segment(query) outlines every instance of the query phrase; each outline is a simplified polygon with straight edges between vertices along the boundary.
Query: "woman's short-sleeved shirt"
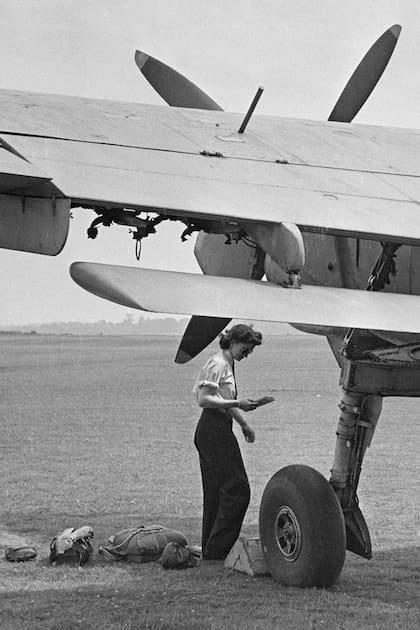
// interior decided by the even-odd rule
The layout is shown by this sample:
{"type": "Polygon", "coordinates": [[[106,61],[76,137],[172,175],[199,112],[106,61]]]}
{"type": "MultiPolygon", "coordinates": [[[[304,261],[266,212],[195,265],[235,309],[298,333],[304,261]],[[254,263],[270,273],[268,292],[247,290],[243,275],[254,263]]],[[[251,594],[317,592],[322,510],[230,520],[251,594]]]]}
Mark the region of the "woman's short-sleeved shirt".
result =
{"type": "Polygon", "coordinates": [[[194,385],[193,391],[198,401],[198,395],[199,389],[205,386],[211,388],[213,394],[219,393],[224,399],[231,400],[236,399],[236,388],[235,379],[232,367],[224,352],[222,350],[208,360],[201,370],[194,385]]]}

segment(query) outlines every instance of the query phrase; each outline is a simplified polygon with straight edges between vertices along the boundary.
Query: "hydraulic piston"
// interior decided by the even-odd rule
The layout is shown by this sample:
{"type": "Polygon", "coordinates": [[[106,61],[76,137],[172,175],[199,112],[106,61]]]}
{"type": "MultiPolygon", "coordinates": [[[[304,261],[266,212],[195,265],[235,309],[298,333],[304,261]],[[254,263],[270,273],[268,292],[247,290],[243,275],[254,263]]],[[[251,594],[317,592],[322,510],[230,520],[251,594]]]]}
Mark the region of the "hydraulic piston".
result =
{"type": "Polygon", "coordinates": [[[347,549],[369,559],[372,555],[369,531],[359,506],[357,491],[363,460],[367,449],[370,445],[382,408],[383,396],[420,396],[420,347],[418,343],[396,345],[389,343],[384,347],[385,341],[369,331],[352,331],[346,340],[342,355],[341,383],[343,394],[339,407],[341,412],[337,427],[335,452],[330,481],[335,490],[343,510],[346,525],[347,541],[347,549]]]}
{"type": "Polygon", "coordinates": [[[355,553],[364,557],[371,558],[372,554],[370,536],[367,526],[358,504],[357,489],[362,463],[366,449],[371,443],[373,435],[382,407],[382,396],[366,395],[361,393],[347,390],[343,388],[343,396],[339,406],[341,412],[336,433],[337,437],[333,464],[330,481],[336,492],[343,510],[346,525],[347,541],[347,548],[355,553]]]}

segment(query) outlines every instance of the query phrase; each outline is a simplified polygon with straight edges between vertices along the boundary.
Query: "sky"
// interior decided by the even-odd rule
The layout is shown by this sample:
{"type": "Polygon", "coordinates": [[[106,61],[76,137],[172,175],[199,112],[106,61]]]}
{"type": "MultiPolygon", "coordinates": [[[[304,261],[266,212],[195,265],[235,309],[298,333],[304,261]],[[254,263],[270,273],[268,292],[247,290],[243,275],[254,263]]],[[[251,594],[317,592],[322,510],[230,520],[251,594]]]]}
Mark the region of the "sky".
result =
{"type": "MultiPolygon", "coordinates": [[[[403,29],[393,57],[380,82],[356,119],[356,123],[420,128],[420,6],[417,0],[287,0],[57,0],[0,0],[0,19],[3,26],[0,47],[1,88],[5,88],[163,105],[162,101],[139,72],[134,62],[135,49],[139,49],[164,61],[195,82],[226,110],[245,113],[259,85],[265,88],[256,113],[319,120],[326,120],[346,82],[369,47],[391,24],[400,23],[403,29]]],[[[74,260],[82,260],[183,271],[199,272],[193,253],[193,240],[183,244],[179,241],[183,226],[162,224],[155,235],[144,240],[140,264],[135,258],[134,243],[126,228],[103,228],[95,242],[86,238],[86,230],[95,214],[74,209],[67,243],[62,253],[54,258],[0,249],[0,326],[57,321],[122,321],[129,310],[92,296],[74,284],[67,269],[74,260]]],[[[144,313],[131,311],[136,317],[144,313]]]]}

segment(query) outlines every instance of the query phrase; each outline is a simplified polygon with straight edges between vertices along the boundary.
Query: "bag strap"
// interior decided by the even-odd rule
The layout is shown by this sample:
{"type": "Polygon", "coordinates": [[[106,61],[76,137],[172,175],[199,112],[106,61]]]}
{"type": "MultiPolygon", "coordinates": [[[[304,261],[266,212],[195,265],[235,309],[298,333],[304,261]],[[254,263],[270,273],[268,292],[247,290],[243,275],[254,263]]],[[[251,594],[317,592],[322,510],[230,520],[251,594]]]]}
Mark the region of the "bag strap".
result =
{"type": "Polygon", "coordinates": [[[122,542],[117,545],[107,545],[109,546],[102,548],[105,549],[109,552],[111,549],[111,551],[117,553],[115,554],[125,555],[122,553],[120,553],[121,548],[127,545],[133,537],[137,535],[143,530],[144,530],[144,526],[142,526],[136,530],[128,535],[122,542]]]}

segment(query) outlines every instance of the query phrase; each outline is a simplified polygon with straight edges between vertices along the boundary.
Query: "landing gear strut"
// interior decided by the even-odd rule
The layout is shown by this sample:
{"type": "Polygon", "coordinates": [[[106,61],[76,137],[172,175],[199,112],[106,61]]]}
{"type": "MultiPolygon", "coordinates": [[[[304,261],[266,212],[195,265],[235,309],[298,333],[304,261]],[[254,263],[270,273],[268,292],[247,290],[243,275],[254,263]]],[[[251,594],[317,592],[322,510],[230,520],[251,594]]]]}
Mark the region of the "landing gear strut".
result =
{"type": "Polygon", "coordinates": [[[334,460],[330,481],[336,492],[343,510],[346,524],[347,549],[367,559],[372,557],[371,541],[367,525],[358,504],[357,489],[360,476],[362,463],[366,450],[370,446],[381,411],[383,398],[389,396],[405,396],[416,397],[420,396],[420,346],[419,342],[408,344],[398,344],[387,342],[369,331],[353,330],[346,337],[343,350],[344,360],[341,375],[343,395],[340,405],[341,413],[337,428],[337,436],[334,460]]]}
{"type": "Polygon", "coordinates": [[[368,395],[347,389],[343,386],[343,396],[339,406],[341,413],[336,432],[337,438],[333,466],[331,470],[330,482],[337,494],[343,511],[346,527],[347,549],[363,557],[370,559],[372,555],[371,541],[367,525],[360,509],[356,492],[361,470],[361,466],[366,449],[370,445],[373,435],[382,407],[382,397],[374,395],[368,395]]]}

